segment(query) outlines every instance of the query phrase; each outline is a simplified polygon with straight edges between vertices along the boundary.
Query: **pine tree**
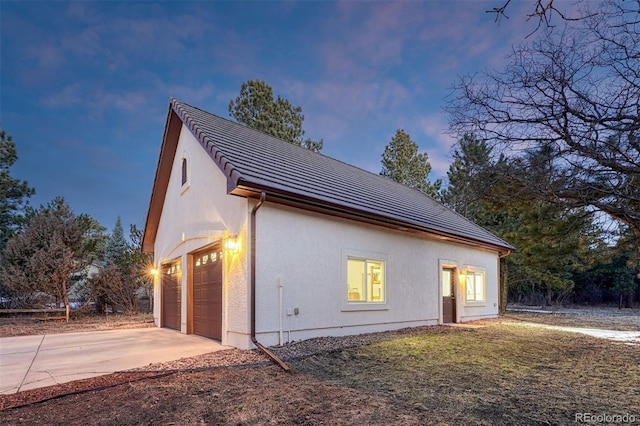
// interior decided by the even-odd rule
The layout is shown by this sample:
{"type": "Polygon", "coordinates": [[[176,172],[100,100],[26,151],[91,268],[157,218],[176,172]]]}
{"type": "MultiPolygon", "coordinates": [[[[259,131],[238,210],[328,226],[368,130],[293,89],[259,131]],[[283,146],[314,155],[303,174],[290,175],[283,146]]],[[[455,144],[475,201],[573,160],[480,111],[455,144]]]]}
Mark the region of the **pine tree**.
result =
{"type": "Polygon", "coordinates": [[[483,220],[487,194],[492,186],[487,184],[494,169],[491,158],[491,148],[483,141],[478,139],[472,134],[466,134],[458,142],[453,154],[453,161],[447,173],[448,185],[442,192],[442,199],[444,204],[466,217],[480,224],[483,220]]]}
{"type": "Polygon", "coordinates": [[[33,188],[29,187],[26,181],[12,177],[9,172],[10,168],[14,165],[17,160],[17,150],[11,136],[6,134],[5,130],[0,130],[0,251],[3,249],[8,239],[25,224],[24,211],[29,197],[35,193],[33,188]]]}
{"type": "Polygon", "coordinates": [[[106,259],[110,262],[115,264],[123,270],[128,271],[129,267],[128,257],[129,245],[125,238],[120,216],[118,216],[110,237],[107,242],[105,251],[106,259]]]}
{"type": "Polygon", "coordinates": [[[258,130],[315,152],[320,152],[323,146],[323,141],[314,141],[308,138],[303,140],[305,132],[302,127],[304,119],[300,105],[295,107],[287,100],[279,96],[274,101],[273,90],[266,82],[259,80],[249,80],[241,84],[240,95],[229,103],[229,113],[236,121],[254,129],[258,130]]]}
{"type": "Polygon", "coordinates": [[[397,182],[419,190],[437,199],[441,184],[440,178],[431,184],[428,179],[428,175],[431,170],[431,166],[429,162],[427,153],[419,153],[417,144],[411,140],[410,136],[403,129],[398,129],[382,155],[382,168],[380,175],[391,179],[397,182]]]}

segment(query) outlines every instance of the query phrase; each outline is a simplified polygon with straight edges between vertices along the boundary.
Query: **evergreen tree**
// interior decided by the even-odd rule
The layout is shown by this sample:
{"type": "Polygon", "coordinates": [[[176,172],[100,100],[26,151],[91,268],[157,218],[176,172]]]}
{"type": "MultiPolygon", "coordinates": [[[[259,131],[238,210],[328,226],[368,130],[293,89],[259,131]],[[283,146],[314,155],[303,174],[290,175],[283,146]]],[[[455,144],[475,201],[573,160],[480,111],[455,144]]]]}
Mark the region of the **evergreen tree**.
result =
{"type": "Polygon", "coordinates": [[[152,264],[152,256],[141,252],[142,231],[134,225],[130,226],[130,242],[125,239],[120,217],[118,217],[106,247],[107,266],[98,274],[90,280],[91,292],[100,308],[106,303],[125,313],[134,313],[138,310],[139,290],[144,289],[151,299],[153,282],[149,275],[149,269],[152,264]]]}
{"type": "Polygon", "coordinates": [[[543,296],[543,302],[548,305],[561,300],[572,292],[574,285],[573,274],[587,267],[593,260],[590,248],[600,242],[600,230],[593,224],[593,212],[581,207],[569,207],[560,203],[553,203],[536,194],[526,182],[535,181],[539,186],[556,178],[557,172],[555,165],[549,158],[553,154],[548,147],[528,152],[525,156],[509,160],[499,166],[497,175],[502,176],[502,180],[493,179],[492,184],[489,209],[501,215],[493,230],[516,247],[516,251],[507,258],[508,262],[510,294],[516,298],[538,293],[543,296]]]}
{"type": "Polygon", "coordinates": [[[628,227],[622,225],[614,232],[615,240],[615,245],[601,243],[595,250],[594,261],[590,268],[575,274],[575,278],[577,290],[576,298],[580,302],[592,304],[600,304],[604,302],[617,302],[619,307],[633,308],[633,295],[638,289],[639,267],[634,263],[635,254],[634,237],[628,227]]]}
{"type": "Polygon", "coordinates": [[[493,174],[496,170],[491,158],[492,150],[485,141],[479,140],[472,134],[465,134],[458,142],[453,154],[453,161],[447,173],[448,185],[442,192],[442,199],[444,204],[457,212],[479,224],[485,224],[484,215],[487,209],[486,202],[492,187],[489,183],[493,174]]]}
{"type": "Polygon", "coordinates": [[[11,136],[6,134],[5,130],[0,130],[0,252],[10,237],[25,224],[24,211],[29,197],[35,193],[33,188],[29,187],[26,181],[14,178],[10,174],[10,168],[14,165],[17,160],[17,150],[11,136]]]}
{"type": "Polygon", "coordinates": [[[279,96],[274,100],[273,89],[268,84],[260,80],[250,80],[241,84],[240,95],[229,103],[229,113],[237,122],[284,140],[298,146],[304,147],[317,153],[322,149],[323,141],[314,141],[308,138],[303,140],[304,133],[303,126],[304,117],[301,106],[295,107],[287,100],[279,96]]]}
{"type": "Polygon", "coordinates": [[[27,304],[35,302],[38,295],[46,295],[55,299],[57,306],[61,301],[69,308],[69,297],[68,293],[73,275],[84,267],[78,256],[82,251],[82,232],[75,215],[62,198],[56,198],[46,206],[42,206],[37,210],[24,230],[16,234],[7,242],[2,258],[2,265],[0,269],[0,277],[13,292],[16,298],[27,304]]]}
{"type": "Polygon", "coordinates": [[[398,129],[382,155],[382,168],[380,175],[391,179],[397,182],[419,190],[437,199],[441,184],[440,178],[431,184],[428,179],[428,175],[431,170],[431,166],[429,162],[427,153],[419,153],[417,144],[411,140],[410,136],[403,129],[398,129]]]}
{"type": "Polygon", "coordinates": [[[100,259],[104,259],[105,255],[107,242],[109,241],[110,237],[106,232],[106,228],[95,219],[87,214],[79,214],[77,220],[83,235],[83,248],[82,253],[83,257],[87,263],[91,263],[93,260],[100,259]]]}
{"type": "Polygon", "coordinates": [[[105,256],[108,261],[117,265],[124,270],[128,271],[129,267],[128,263],[128,255],[130,248],[128,243],[124,236],[124,232],[120,216],[118,216],[111,234],[107,242],[105,250],[105,256]]]}

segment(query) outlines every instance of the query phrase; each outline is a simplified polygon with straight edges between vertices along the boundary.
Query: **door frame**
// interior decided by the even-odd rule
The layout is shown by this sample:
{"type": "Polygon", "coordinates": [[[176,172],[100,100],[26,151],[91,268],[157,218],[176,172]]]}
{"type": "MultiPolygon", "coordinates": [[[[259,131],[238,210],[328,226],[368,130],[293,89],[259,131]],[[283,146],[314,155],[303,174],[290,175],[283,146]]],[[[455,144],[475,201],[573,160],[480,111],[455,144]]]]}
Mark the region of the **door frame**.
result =
{"type": "Polygon", "coordinates": [[[454,297],[453,314],[453,323],[457,323],[460,322],[460,284],[459,275],[461,270],[460,267],[459,262],[445,259],[439,259],[438,266],[438,303],[438,324],[444,324],[443,319],[443,291],[442,272],[444,269],[448,269],[452,270],[453,275],[452,279],[453,285],[452,293],[454,297]]]}

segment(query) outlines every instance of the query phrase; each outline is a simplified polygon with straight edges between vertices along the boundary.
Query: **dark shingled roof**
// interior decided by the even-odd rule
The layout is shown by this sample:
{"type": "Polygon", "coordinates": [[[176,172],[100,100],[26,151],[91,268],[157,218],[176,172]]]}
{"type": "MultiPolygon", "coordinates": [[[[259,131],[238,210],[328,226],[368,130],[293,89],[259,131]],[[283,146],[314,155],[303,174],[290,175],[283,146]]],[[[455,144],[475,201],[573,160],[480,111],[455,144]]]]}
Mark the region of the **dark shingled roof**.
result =
{"type": "Polygon", "coordinates": [[[266,191],[269,200],[271,195],[339,212],[344,216],[386,223],[394,228],[423,232],[470,244],[483,246],[502,251],[512,251],[513,247],[501,239],[419,191],[397,183],[391,180],[326,156],[291,144],[266,134],[172,99],[170,103],[170,114],[172,109],[209,152],[227,178],[229,192],[244,195],[266,191]]]}

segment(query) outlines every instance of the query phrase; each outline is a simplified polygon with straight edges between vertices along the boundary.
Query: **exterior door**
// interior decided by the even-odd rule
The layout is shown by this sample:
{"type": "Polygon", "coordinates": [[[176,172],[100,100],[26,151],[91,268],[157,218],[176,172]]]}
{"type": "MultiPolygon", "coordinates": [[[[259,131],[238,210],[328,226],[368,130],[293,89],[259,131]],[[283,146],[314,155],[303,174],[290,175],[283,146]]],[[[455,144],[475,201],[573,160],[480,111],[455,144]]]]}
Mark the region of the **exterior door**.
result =
{"type": "Polygon", "coordinates": [[[193,281],[192,285],[193,295],[193,333],[202,336],[214,339],[221,340],[222,334],[222,267],[223,263],[222,254],[222,248],[221,244],[217,244],[209,249],[193,254],[193,281]]]}
{"type": "Polygon", "coordinates": [[[455,282],[454,284],[455,273],[455,269],[451,268],[443,268],[441,280],[442,286],[442,303],[443,323],[454,323],[456,319],[455,282]]]}
{"type": "Polygon", "coordinates": [[[161,286],[162,292],[162,317],[161,326],[177,330],[181,330],[181,273],[180,262],[176,262],[162,266],[161,286]]]}

